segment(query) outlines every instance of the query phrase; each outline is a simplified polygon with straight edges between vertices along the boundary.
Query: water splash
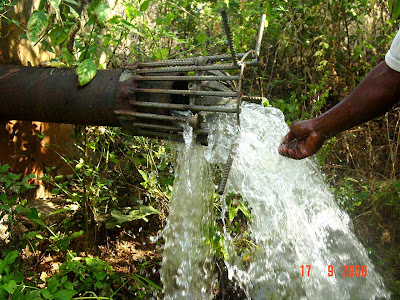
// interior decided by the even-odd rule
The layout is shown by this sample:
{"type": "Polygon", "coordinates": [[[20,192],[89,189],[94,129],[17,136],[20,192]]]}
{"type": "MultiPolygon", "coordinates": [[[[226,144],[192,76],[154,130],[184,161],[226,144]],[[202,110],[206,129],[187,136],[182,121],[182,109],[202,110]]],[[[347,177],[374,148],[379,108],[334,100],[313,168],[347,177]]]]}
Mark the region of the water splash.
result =
{"type": "MultiPolygon", "coordinates": [[[[224,227],[225,245],[228,256],[227,265],[230,279],[234,278],[244,290],[248,298],[255,299],[374,299],[378,297],[389,297],[365,250],[350,229],[351,223],[348,215],[340,210],[334,201],[334,197],[328,188],[314,159],[308,159],[297,161],[280,156],[277,150],[283,135],[288,131],[282,112],[277,109],[248,104],[242,106],[241,121],[241,129],[238,135],[237,148],[227,186],[227,191],[239,195],[251,211],[251,220],[249,224],[250,238],[256,245],[246,253],[239,253],[234,245],[234,236],[224,227]],[[352,277],[343,277],[343,266],[366,266],[367,276],[355,276],[353,268],[352,277]],[[328,276],[328,265],[333,267],[333,276],[328,276]],[[307,275],[306,265],[311,266],[310,275],[307,275]],[[301,266],[305,267],[305,273],[302,277],[301,266]]],[[[223,139],[211,136],[210,149],[224,152],[213,156],[209,153],[211,160],[227,156],[226,145],[218,145],[223,139]]],[[[212,125],[215,136],[224,127],[234,126],[227,116],[212,125]]],[[[222,219],[227,209],[224,201],[222,219]]],[[[235,129],[223,129],[234,133],[235,129]]]]}
{"type": "MultiPolygon", "coordinates": [[[[213,220],[211,196],[214,190],[211,183],[210,164],[222,164],[227,160],[232,143],[236,144],[233,163],[225,194],[233,193],[251,210],[251,219],[248,223],[249,240],[254,244],[244,251],[236,247],[238,236],[232,233],[225,223],[223,232],[229,279],[236,281],[250,299],[362,299],[389,298],[389,294],[383,286],[382,279],[375,271],[365,250],[350,230],[351,222],[347,214],[338,209],[314,159],[296,161],[282,157],[276,152],[282,137],[288,130],[282,113],[276,109],[247,104],[242,107],[240,131],[236,126],[235,117],[222,113],[214,121],[210,120],[209,146],[205,149],[192,143],[190,131],[186,135],[186,145],[182,147],[178,159],[177,175],[170,204],[170,213],[164,236],[166,240],[161,273],[166,299],[211,299],[214,280],[212,269],[212,251],[207,243],[209,229],[213,220]],[[342,266],[366,266],[367,276],[344,277],[342,266]],[[310,275],[301,276],[301,266],[311,266],[310,275]],[[333,266],[333,276],[328,276],[328,266],[333,266]]],[[[225,195],[221,200],[222,211],[221,219],[226,220],[227,210],[225,195]]]]}
{"type": "Polygon", "coordinates": [[[164,285],[165,299],[212,299],[214,278],[212,267],[213,260],[212,249],[209,243],[209,231],[213,222],[213,204],[212,197],[214,188],[212,184],[210,167],[205,158],[203,146],[194,144],[192,130],[188,128],[184,133],[185,145],[180,146],[177,162],[176,176],[174,186],[169,205],[170,213],[163,234],[165,241],[161,272],[161,278],[164,285]]]}

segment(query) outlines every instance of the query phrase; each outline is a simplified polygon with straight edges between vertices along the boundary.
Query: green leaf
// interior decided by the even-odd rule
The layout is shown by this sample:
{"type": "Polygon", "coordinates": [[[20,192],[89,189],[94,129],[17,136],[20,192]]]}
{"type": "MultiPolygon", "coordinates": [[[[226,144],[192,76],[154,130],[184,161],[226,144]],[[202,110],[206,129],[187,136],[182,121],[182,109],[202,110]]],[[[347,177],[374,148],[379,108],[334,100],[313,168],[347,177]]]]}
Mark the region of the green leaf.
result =
{"type": "Polygon", "coordinates": [[[74,17],[78,19],[80,17],[77,11],[72,7],[68,5],[70,12],[73,16],[74,17]]]}
{"type": "Polygon", "coordinates": [[[41,291],[42,296],[46,299],[50,299],[51,297],[51,293],[46,289],[42,288],[41,291]]]}
{"type": "Polygon", "coordinates": [[[235,217],[237,213],[238,209],[237,207],[231,206],[230,206],[228,210],[229,210],[229,221],[232,221],[235,217]]]}
{"type": "Polygon", "coordinates": [[[116,164],[120,164],[120,161],[116,158],[115,154],[110,154],[110,158],[109,156],[110,161],[116,164]]]}
{"type": "Polygon", "coordinates": [[[130,30],[135,30],[137,29],[136,26],[131,23],[127,21],[122,19],[120,22],[120,25],[130,30]]]}
{"type": "Polygon", "coordinates": [[[23,283],[24,279],[24,275],[18,271],[16,270],[15,269],[11,275],[13,277],[13,281],[14,279],[18,285],[19,284],[23,283]]]}
{"type": "Polygon", "coordinates": [[[94,275],[96,279],[100,281],[104,280],[104,278],[108,275],[103,271],[99,272],[96,272],[94,275]]]}
{"type": "Polygon", "coordinates": [[[48,289],[51,294],[54,294],[57,290],[59,286],[59,283],[56,277],[57,276],[52,276],[49,280],[47,286],[48,289]]]}
{"type": "Polygon", "coordinates": [[[56,26],[49,34],[49,36],[53,46],[57,46],[66,40],[68,36],[63,26],[56,26]]]}
{"type": "Polygon", "coordinates": [[[111,216],[112,216],[116,219],[117,219],[118,223],[121,224],[125,222],[129,222],[134,220],[141,219],[147,221],[146,216],[154,214],[160,214],[160,212],[151,206],[146,206],[142,205],[140,206],[132,209],[128,209],[122,212],[115,209],[111,211],[111,216]]]}
{"type": "Polygon", "coordinates": [[[18,251],[16,250],[14,250],[7,254],[7,255],[4,260],[5,263],[9,265],[11,265],[15,260],[18,256],[18,251]]]}
{"type": "Polygon", "coordinates": [[[148,9],[150,2],[150,0],[147,0],[143,2],[140,7],[140,11],[146,11],[148,9]]]}
{"type": "Polygon", "coordinates": [[[10,169],[10,165],[6,164],[5,164],[1,166],[0,169],[0,173],[5,173],[10,169]]]}
{"type": "Polygon", "coordinates": [[[393,20],[397,20],[400,16],[400,1],[398,0],[394,3],[392,13],[392,18],[393,20]]]}
{"type": "Polygon", "coordinates": [[[160,291],[163,289],[158,285],[152,281],[144,277],[137,274],[134,274],[137,279],[147,282],[149,285],[155,288],[160,291]]]}
{"type": "Polygon", "coordinates": [[[142,170],[138,170],[138,171],[142,177],[145,181],[148,181],[148,177],[146,172],[142,170]]]}
{"type": "Polygon", "coordinates": [[[113,13],[107,2],[101,1],[96,7],[94,11],[97,18],[99,22],[104,23],[108,21],[112,18],[113,13]]]}
{"type": "Polygon", "coordinates": [[[169,53],[169,49],[165,48],[163,49],[159,49],[153,54],[155,55],[153,55],[156,60],[162,60],[166,59],[169,53]]]}
{"type": "Polygon", "coordinates": [[[59,188],[53,188],[51,192],[51,195],[54,196],[59,194],[59,188]]]}
{"type": "Polygon", "coordinates": [[[77,5],[79,5],[78,2],[77,2],[74,0],[61,0],[64,2],[69,3],[75,5],[79,6],[77,5]]]}
{"type": "Polygon", "coordinates": [[[72,290],[63,289],[57,292],[58,293],[53,294],[52,298],[56,300],[68,300],[73,299],[71,298],[79,292],[72,290]]]}
{"type": "Polygon", "coordinates": [[[197,38],[196,38],[199,44],[204,43],[207,39],[207,35],[201,32],[197,35],[197,38]]]}
{"type": "Polygon", "coordinates": [[[13,294],[17,287],[17,285],[15,281],[16,280],[12,280],[3,285],[3,287],[9,294],[13,294]]]}
{"type": "Polygon", "coordinates": [[[46,15],[44,11],[34,11],[31,15],[28,22],[27,29],[27,35],[28,39],[34,43],[38,42],[40,34],[47,28],[48,24],[48,20],[46,15]]]}
{"type": "Polygon", "coordinates": [[[245,216],[246,218],[250,220],[251,218],[251,214],[247,207],[241,202],[240,201],[238,207],[241,212],[242,210],[242,212],[245,216]]]}
{"type": "Polygon", "coordinates": [[[73,290],[74,287],[73,283],[72,283],[68,281],[64,284],[64,287],[69,290],[73,290]]]}
{"type": "Polygon", "coordinates": [[[83,230],[79,230],[81,231],[73,232],[70,236],[71,239],[77,238],[83,235],[84,233],[84,231],[83,230]]]}
{"type": "Polygon", "coordinates": [[[0,259],[0,275],[2,275],[5,267],[6,265],[3,260],[0,259]]]}
{"type": "Polygon", "coordinates": [[[29,240],[30,239],[32,239],[36,237],[39,233],[39,231],[28,231],[30,232],[26,233],[25,238],[29,240]]]}
{"type": "Polygon", "coordinates": [[[40,291],[38,290],[32,290],[34,291],[27,292],[27,293],[23,299],[28,300],[41,300],[42,298],[40,296],[40,291]]]}
{"type": "Polygon", "coordinates": [[[9,300],[14,300],[27,299],[29,298],[24,297],[25,292],[25,290],[23,295],[22,290],[25,288],[24,285],[20,284],[17,287],[17,288],[14,292],[10,298],[9,296],[9,300]]]}
{"type": "Polygon", "coordinates": [[[97,69],[96,65],[93,60],[89,59],[86,59],[80,64],[76,70],[76,74],[78,75],[78,86],[83,86],[90,82],[96,75],[97,73],[97,69]]]}
{"type": "Polygon", "coordinates": [[[170,25],[172,21],[175,16],[173,13],[169,13],[165,18],[164,23],[165,26],[169,26],[170,25]]]}
{"type": "Polygon", "coordinates": [[[58,15],[60,11],[59,9],[59,6],[61,2],[61,0],[49,0],[49,1],[51,5],[55,10],[58,15]]]}

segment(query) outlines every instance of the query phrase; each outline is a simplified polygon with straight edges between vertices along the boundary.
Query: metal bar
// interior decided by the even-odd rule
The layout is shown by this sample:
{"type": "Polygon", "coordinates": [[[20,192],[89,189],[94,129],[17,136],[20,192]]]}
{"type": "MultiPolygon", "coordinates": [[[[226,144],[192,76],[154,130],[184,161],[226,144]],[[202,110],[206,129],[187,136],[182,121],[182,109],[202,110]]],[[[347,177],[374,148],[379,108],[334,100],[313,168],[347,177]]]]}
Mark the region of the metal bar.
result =
{"type": "MultiPolygon", "coordinates": [[[[144,130],[138,130],[136,131],[130,132],[132,134],[142,136],[146,136],[151,138],[155,138],[166,139],[177,142],[184,142],[183,137],[180,135],[176,134],[172,134],[161,132],[150,131],[144,130]]],[[[202,135],[198,135],[200,136],[196,136],[196,141],[201,144],[206,145],[207,145],[207,141],[206,136],[202,135]]],[[[124,128],[126,129],[129,131],[129,128],[124,128]]]]}
{"type": "Polygon", "coordinates": [[[229,156],[224,169],[222,175],[221,181],[218,188],[218,193],[219,195],[223,195],[229,175],[233,162],[233,145],[232,147],[229,156]]]}
{"type": "Polygon", "coordinates": [[[209,131],[208,133],[208,130],[204,129],[194,129],[194,133],[198,135],[208,135],[209,131]]]}
{"type": "Polygon", "coordinates": [[[183,137],[179,135],[175,134],[166,133],[162,132],[151,131],[147,130],[138,130],[137,133],[137,135],[150,137],[154,137],[158,138],[171,140],[181,142],[183,142],[183,137]]]}
{"type": "Polygon", "coordinates": [[[201,111],[214,112],[235,113],[238,109],[232,106],[210,106],[198,105],[176,104],[165,103],[151,102],[147,102],[131,101],[130,103],[134,106],[140,107],[159,108],[166,108],[176,110],[184,110],[197,111],[195,112],[201,111]]]}
{"type": "Polygon", "coordinates": [[[230,48],[233,61],[234,65],[237,65],[237,58],[236,53],[233,42],[233,38],[232,34],[228,21],[226,10],[225,8],[224,8],[220,10],[225,31],[227,36],[228,42],[230,48]]]}
{"type": "Polygon", "coordinates": [[[132,91],[134,93],[144,93],[165,94],[187,95],[209,96],[213,96],[230,97],[235,97],[239,94],[236,92],[230,92],[210,91],[206,91],[184,90],[180,90],[158,89],[151,89],[137,88],[133,88],[132,91]]]}
{"type": "MultiPolygon", "coordinates": [[[[139,63],[135,66],[140,67],[152,67],[173,66],[181,66],[195,64],[197,60],[201,59],[202,61],[211,62],[217,62],[228,61],[232,60],[232,55],[228,54],[221,54],[223,55],[203,56],[190,58],[178,59],[164,60],[153,62],[149,62],[139,63]]],[[[237,57],[240,58],[246,53],[239,53],[241,54],[237,54],[237,57]]]]}
{"type": "Polygon", "coordinates": [[[189,118],[183,117],[179,117],[162,115],[146,113],[136,112],[121,110],[115,110],[114,113],[121,116],[119,117],[122,118],[126,117],[125,118],[129,117],[142,118],[158,120],[165,121],[181,122],[185,122],[185,123],[189,121],[189,118]]]}
{"type": "Polygon", "coordinates": [[[253,60],[255,61],[246,62],[246,66],[256,66],[260,65],[260,62],[257,60],[253,60]]]}
{"type": "Polygon", "coordinates": [[[228,81],[239,80],[240,76],[135,76],[131,78],[137,81],[228,81]]]}
{"type": "Polygon", "coordinates": [[[162,125],[143,123],[133,123],[129,125],[133,127],[159,130],[172,131],[182,131],[182,128],[177,126],[172,126],[162,125]]]}
{"type": "Polygon", "coordinates": [[[262,102],[263,100],[267,100],[268,99],[264,97],[252,96],[242,96],[242,99],[246,101],[253,101],[257,102],[261,101],[262,102]]]}
{"type": "Polygon", "coordinates": [[[156,68],[140,69],[136,69],[136,73],[138,74],[149,73],[153,73],[174,72],[188,72],[193,71],[222,70],[226,70],[239,69],[240,67],[236,65],[226,64],[215,64],[217,65],[196,66],[188,66],[168,67],[156,68]]]}
{"type": "Polygon", "coordinates": [[[240,112],[241,102],[242,88],[244,73],[245,64],[241,64],[240,80],[239,81],[238,88],[238,92],[239,94],[237,98],[237,123],[240,128],[240,112]]]}
{"type": "Polygon", "coordinates": [[[256,58],[258,58],[260,53],[261,43],[262,42],[265,25],[266,19],[266,14],[263,14],[261,20],[261,22],[258,34],[255,50],[256,56],[256,58]]]}

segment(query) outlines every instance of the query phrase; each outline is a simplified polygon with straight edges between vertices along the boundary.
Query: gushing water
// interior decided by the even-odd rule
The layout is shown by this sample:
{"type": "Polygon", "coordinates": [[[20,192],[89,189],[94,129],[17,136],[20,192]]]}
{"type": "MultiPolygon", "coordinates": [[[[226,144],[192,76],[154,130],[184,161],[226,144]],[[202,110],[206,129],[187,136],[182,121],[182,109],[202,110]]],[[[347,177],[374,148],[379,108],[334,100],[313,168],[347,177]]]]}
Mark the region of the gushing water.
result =
{"type": "Polygon", "coordinates": [[[170,212],[163,234],[165,241],[161,273],[161,278],[164,284],[165,299],[212,299],[214,276],[211,271],[213,259],[211,246],[208,242],[209,237],[208,232],[213,221],[213,203],[212,199],[213,193],[213,186],[211,180],[210,167],[205,158],[203,147],[194,143],[191,131],[189,127],[185,132],[185,145],[181,145],[177,161],[176,176],[169,206],[170,212]]]}
{"type": "Polygon", "coordinates": [[[373,299],[390,297],[363,248],[350,229],[351,223],[348,215],[339,209],[320,172],[316,162],[312,159],[297,161],[281,157],[277,151],[281,138],[288,130],[282,113],[277,109],[245,104],[240,115],[241,127],[238,131],[234,117],[222,114],[210,126],[209,145],[205,151],[198,146],[188,145],[180,154],[177,179],[174,188],[168,225],[165,231],[166,244],[164,254],[162,274],[167,299],[204,299],[211,298],[213,278],[211,249],[207,245],[207,227],[212,225],[212,207],[210,196],[212,189],[208,163],[216,164],[225,162],[233,142],[235,143],[234,159],[225,193],[221,200],[222,211],[221,218],[224,222],[223,236],[229,279],[236,281],[250,299],[373,299]],[[249,236],[238,235],[229,229],[229,210],[225,196],[232,193],[251,213],[247,231],[249,236]],[[248,246],[235,246],[243,239],[248,240],[248,246]]]}

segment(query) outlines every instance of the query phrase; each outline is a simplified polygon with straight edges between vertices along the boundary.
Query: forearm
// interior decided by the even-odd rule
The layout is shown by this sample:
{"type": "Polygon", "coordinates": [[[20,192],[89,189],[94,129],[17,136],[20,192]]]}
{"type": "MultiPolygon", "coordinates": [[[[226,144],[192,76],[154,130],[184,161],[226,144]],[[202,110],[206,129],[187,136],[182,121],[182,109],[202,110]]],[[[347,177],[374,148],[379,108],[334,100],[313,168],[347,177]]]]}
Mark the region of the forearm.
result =
{"type": "Polygon", "coordinates": [[[393,70],[387,66],[384,61],[374,68],[354,90],[350,95],[334,107],[315,119],[315,130],[324,136],[325,139],[381,115],[390,109],[396,102],[400,100],[400,73],[393,70]]]}

